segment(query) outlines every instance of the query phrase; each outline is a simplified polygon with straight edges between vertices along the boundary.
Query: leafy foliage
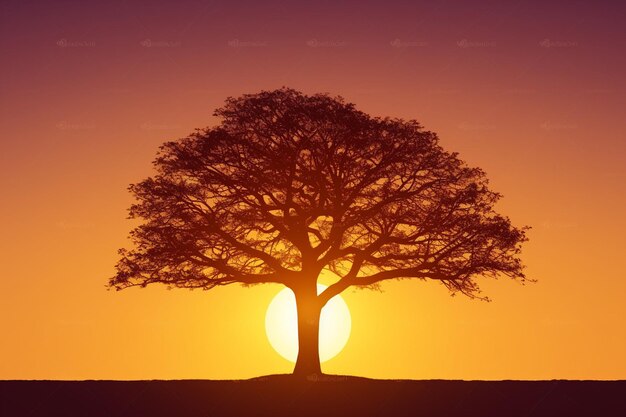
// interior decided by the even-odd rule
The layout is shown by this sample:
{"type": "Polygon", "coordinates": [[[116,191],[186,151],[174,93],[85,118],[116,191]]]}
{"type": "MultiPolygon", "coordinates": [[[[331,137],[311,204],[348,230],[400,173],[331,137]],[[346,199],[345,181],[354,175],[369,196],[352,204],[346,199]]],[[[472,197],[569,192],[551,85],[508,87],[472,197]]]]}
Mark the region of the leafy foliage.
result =
{"type": "Polygon", "coordinates": [[[456,154],[443,151],[435,134],[425,130],[415,121],[370,117],[342,99],[322,94],[307,96],[295,90],[284,88],[226,100],[225,106],[214,112],[223,121],[218,126],[197,131],[187,138],[163,144],[154,163],[157,175],[129,187],[137,202],[130,207],[130,216],[144,221],[131,234],[135,248],[119,251],[122,257],[110,285],[118,289],[157,282],[179,287],[208,289],[232,283],[251,284],[278,282],[293,288],[316,279],[323,269],[332,270],[339,279],[320,296],[323,302],[351,286],[374,286],[387,279],[437,279],[452,291],[476,297],[479,293],[475,277],[503,275],[522,281],[526,280],[519,255],[526,228],[514,228],[509,219],[493,211],[500,195],[490,190],[483,170],[467,166],[456,154]]]}

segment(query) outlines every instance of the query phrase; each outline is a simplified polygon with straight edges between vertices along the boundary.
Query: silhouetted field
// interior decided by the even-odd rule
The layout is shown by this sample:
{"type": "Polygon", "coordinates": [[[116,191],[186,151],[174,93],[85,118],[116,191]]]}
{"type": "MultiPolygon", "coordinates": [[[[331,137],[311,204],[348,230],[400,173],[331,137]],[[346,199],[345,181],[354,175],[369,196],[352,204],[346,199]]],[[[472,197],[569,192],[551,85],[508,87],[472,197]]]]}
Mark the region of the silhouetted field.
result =
{"type": "Polygon", "coordinates": [[[241,416],[404,416],[494,416],[503,417],[526,416],[626,416],[626,381],[520,381],[374,380],[362,378],[336,376],[317,381],[295,381],[287,375],[277,375],[240,381],[185,380],[169,381],[0,381],[1,416],[84,416],[88,417],[107,416],[241,416]]]}

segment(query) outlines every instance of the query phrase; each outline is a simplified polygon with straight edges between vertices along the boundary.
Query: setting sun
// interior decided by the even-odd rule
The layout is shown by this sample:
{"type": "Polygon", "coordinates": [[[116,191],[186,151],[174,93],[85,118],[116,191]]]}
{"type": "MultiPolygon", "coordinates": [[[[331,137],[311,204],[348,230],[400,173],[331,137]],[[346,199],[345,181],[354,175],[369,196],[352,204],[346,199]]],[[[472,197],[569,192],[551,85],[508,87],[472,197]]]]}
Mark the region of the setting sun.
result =
{"type": "MultiPolygon", "coordinates": [[[[274,297],[268,307],[265,322],[266,333],[271,346],[283,357],[292,362],[296,362],[298,351],[297,317],[295,296],[289,288],[285,288],[274,297]]],[[[347,305],[341,296],[335,296],[322,309],[320,320],[319,347],[320,361],[324,362],[336,356],[344,347],[349,339],[351,328],[351,316],[347,305]]],[[[327,287],[318,283],[317,289],[318,295],[327,287]]]]}

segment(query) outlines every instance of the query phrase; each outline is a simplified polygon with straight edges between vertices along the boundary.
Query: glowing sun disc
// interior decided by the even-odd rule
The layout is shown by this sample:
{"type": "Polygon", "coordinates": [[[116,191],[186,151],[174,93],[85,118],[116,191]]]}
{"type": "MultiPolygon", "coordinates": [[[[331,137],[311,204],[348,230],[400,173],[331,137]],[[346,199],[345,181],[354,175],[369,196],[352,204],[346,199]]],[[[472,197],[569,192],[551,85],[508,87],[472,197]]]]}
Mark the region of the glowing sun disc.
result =
{"type": "MultiPolygon", "coordinates": [[[[291,289],[285,288],[274,297],[268,307],[265,320],[266,333],[271,346],[283,357],[292,362],[296,361],[298,353],[298,343],[297,314],[295,297],[291,289]]],[[[339,295],[334,297],[323,307],[320,318],[319,339],[320,362],[324,362],[336,356],[344,347],[349,339],[351,328],[351,317],[347,304],[339,295]]],[[[318,283],[317,289],[318,294],[327,287],[318,283]]]]}

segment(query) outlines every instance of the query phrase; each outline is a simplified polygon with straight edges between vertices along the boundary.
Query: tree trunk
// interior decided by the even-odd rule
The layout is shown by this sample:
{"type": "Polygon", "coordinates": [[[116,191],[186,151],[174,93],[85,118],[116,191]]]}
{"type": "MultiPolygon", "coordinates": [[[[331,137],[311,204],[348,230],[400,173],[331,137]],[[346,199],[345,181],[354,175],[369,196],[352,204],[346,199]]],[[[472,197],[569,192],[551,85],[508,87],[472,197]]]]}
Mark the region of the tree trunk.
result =
{"type": "Polygon", "coordinates": [[[319,354],[319,323],[321,310],[317,296],[316,283],[310,288],[299,289],[295,291],[298,321],[298,332],[299,350],[296,365],[292,374],[308,378],[322,374],[321,370],[319,354]]]}

